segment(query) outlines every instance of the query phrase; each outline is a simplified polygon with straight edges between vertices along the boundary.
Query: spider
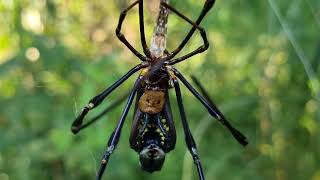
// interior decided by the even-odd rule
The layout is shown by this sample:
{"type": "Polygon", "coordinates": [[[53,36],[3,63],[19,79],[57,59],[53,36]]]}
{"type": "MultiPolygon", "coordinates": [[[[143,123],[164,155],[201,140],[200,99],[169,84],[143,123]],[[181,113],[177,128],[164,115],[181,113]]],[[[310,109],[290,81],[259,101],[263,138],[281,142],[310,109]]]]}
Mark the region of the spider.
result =
{"type": "Polygon", "coordinates": [[[209,43],[207,39],[205,30],[199,26],[204,17],[214,5],[215,0],[206,0],[199,16],[195,22],[192,21],[172,6],[168,4],[168,0],[160,0],[160,8],[154,34],[153,35],[150,48],[148,46],[145,39],[143,9],[143,0],[137,0],[124,10],[120,15],[119,21],[116,30],[116,34],[120,41],[125,44],[127,48],[141,60],[142,62],[131,69],[121,78],[101,93],[91,99],[78,116],[73,123],[71,129],[74,134],[87,127],[93,123],[103,115],[124,100],[124,97],[121,98],[104,111],[87,123],[83,125],[83,120],[87,113],[102,103],[107,96],[132,75],[140,70],[140,74],[128,96],[129,96],[122,114],[116,126],[109,139],[105,153],[104,153],[96,179],[101,179],[109,160],[119,141],[122,128],[129,110],[135,97],[136,97],[133,120],[129,142],[131,148],[135,150],[139,155],[139,159],[141,168],[150,173],[161,170],[165,160],[165,155],[175,148],[176,138],[176,133],[169,100],[168,91],[171,87],[175,89],[177,102],[185,136],[186,145],[192,156],[197,169],[199,179],[204,180],[205,178],[195,142],[190,130],[185,112],[180,89],[179,79],[187,88],[202,104],[208,110],[209,114],[215,118],[225,126],[232,134],[237,141],[244,146],[248,143],[245,136],[233,127],[231,125],[210,98],[198,80],[193,78],[195,82],[202,92],[203,96],[199,93],[173,65],[189,58],[208,49],[209,43]],[[165,49],[167,28],[166,28],[169,12],[173,13],[191,25],[192,27],[184,39],[174,51],[169,52],[165,49]],[[145,55],[140,54],[127,40],[121,32],[122,25],[128,11],[137,5],[139,6],[139,26],[143,50],[145,55]],[[203,40],[203,45],[191,52],[178,58],[174,58],[184,47],[197,29],[203,40]]]}

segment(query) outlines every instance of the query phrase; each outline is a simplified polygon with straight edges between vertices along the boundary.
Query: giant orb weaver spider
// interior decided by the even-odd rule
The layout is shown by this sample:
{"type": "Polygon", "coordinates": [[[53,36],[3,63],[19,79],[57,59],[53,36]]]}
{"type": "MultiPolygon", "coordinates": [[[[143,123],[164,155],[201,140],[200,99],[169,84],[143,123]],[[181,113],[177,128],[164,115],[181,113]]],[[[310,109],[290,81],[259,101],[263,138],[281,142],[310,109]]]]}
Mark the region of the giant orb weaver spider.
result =
{"type": "MultiPolygon", "coordinates": [[[[107,96],[132,75],[141,69],[141,72],[132,89],[120,119],[109,140],[107,149],[103,155],[99,171],[96,178],[97,180],[101,179],[111,155],[118,144],[122,128],[129,110],[134,99],[136,97],[135,109],[130,138],[130,147],[139,153],[140,160],[140,164],[143,170],[150,172],[158,171],[162,168],[166,154],[175,148],[176,138],[176,133],[171,111],[168,90],[174,87],[186,141],[187,147],[193,158],[200,180],[205,179],[197,149],[196,144],[190,130],[185,112],[178,78],[187,88],[207,109],[209,113],[226,127],[232,134],[237,141],[243,145],[247,144],[246,137],[233,127],[226,119],[209,97],[199,81],[195,80],[204,96],[197,92],[195,89],[173,65],[189,58],[208,49],[209,43],[207,39],[205,30],[199,26],[204,17],[214,5],[215,0],[206,0],[199,16],[195,22],[192,21],[173,7],[168,4],[168,0],[160,0],[160,8],[150,48],[148,46],[145,39],[143,9],[143,0],[138,0],[133,3],[120,14],[118,25],[116,29],[116,34],[120,41],[126,45],[142,62],[130,70],[122,77],[108,88],[90,100],[73,123],[71,128],[72,132],[76,134],[82,129],[90,125],[108,111],[108,109],[104,111],[95,118],[83,125],[83,120],[87,113],[102,103],[107,96]],[[165,49],[166,43],[167,22],[169,11],[174,13],[179,17],[189,23],[192,27],[184,39],[174,51],[169,52],[165,49]],[[128,42],[126,38],[121,32],[122,25],[128,11],[132,9],[135,5],[139,5],[139,18],[141,42],[145,56],[141,54],[128,42]],[[184,47],[197,29],[199,31],[203,40],[203,45],[191,52],[178,58],[173,59],[184,47]]],[[[111,105],[111,109],[120,103],[123,99],[123,98],[111,105]]]]}

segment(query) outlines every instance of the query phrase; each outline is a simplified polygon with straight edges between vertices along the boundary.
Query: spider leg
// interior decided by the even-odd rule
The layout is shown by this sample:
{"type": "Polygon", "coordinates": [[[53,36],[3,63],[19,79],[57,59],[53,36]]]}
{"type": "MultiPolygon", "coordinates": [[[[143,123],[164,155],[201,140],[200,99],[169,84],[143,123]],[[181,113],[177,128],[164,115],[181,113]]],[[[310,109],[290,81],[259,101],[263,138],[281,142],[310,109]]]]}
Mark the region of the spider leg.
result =
{"type": "Polygon", "coordinates": [[[140,30],[141,42],[144,52],[147,57],[151,57],[150,51],[146,42],[145,34],[144,23],[144,17],[143,4],[143,0],[139,0],[139,20],[140,30]]]}
{"type": "Polygon", "coordinates": [[[77,133],[82,130],[90,126],[96,122],[107,113],[112,110],[123,102],[124,102],[124,101],[128,95],[128,93],[122,96],[107,107],[101,112],[97,115],[86,122],[86,123],[79,126],[76,126],[74,127],[78,129],[73,132],[77,133]]]}
{"type": "Polygon", "coordinates": [[[81,111],[81,113],[80,113],[72,124],[71,131],[75,134],[79,131],[79,127],[81,127],[84,118],[88,112],[98,106],[109,94],[125,81],[132,75],[143,67],[143,66],[141,63],[130,70],[122,77],[117,81],[98,95],[89,101],[88,105],[85,106],[81,111]]]}
{"type": "MultiPolygon", "coordinates": [[[[166,58],[171,59],[175,56],[182,50],[196,30],[197,29],[199,29],[199,25],[205,16],[208,12],[213,6],[215,2],[215,0],[206,0],[206,1],[202,10],[198,18],[195,23],[191,23],[194,24],[187,35],[177,48],[166,58]]],[[[179,16],[181,17],[180,15],[176,13],[178,11],[174,12],[179,16]]],[[[189,55],[190,58],[193,55],[189,55]]],[[[167,5],[168,9],[170,6],[167,5]]],[[[165,5],[164,3],[163,5],[165,5]]],[[[196,52],[195,54],[197,54],[196,52]]]]}
{"type": "MultiPolygon", "coordinates": [[[[141,60],[146,62],[147,58],[141,54],[132,46],[121,32],[122,25],[124,20],[126,16],[126,13],[133,7],[138,4],[140,0],[137,0],[127,8],[121,12],[119,19],[119,21],[116,30],[116,34],[120,41],[126,45],[131,51],[133,53],[141,60]]],[[[140,25],[141,27],[141,22],[140,25]]],[[[144,30],[143,31],[144,33],[144,30]]]]}
{"type": "Polygon", "coordinates": [[[208,92],[207,92],[202,84],[195,76],[191,75],[191,78],[192,80],[200,90],[200,91],[206,100],[212,105],[214,105],[214,103],[212,99],[209,95],[208,92]]]}
{"type": "Polygon", "coordinates": [[[167,121],[167,126],[169,127],[168,136],[167,135],[168,141],[167,145],[168,144],[167,148],[168,152],[174,149],[175,148],[176,140],[176,132],[174,123],[172,115],[172,113],[170,105],[170,99],[167,91],[166,96],[166,101],[164,107],[164,116],[167,121]]]}
{"type": "Polygon", "coordinates": [[[181,93],[179,84],[177,79],[174,76],[173,81],[174,85],[180,114],[182,122],[185,135],[185,139],[188,149],[191,154],[193,158],[193,160],[197,168],[198,175],[200,180],[205,180],[205,179],[201,163],[200,158],[198,154],[196,144],[192,135],[191,131],[190,131],[186,116],[184,109],[181,93]]]}
{"type": "Polygon", "coordinates": [[[213,102],[210,103],[195,90],[192,86],[182,75],[177,69],[173,69],[174,73],[183,83],[196,98],[205,106],[210,114],[210,115],[214,117],[228,129],[236,140],[241,144],[244,146],[248,144],[247,138],[240,132],[236,129],[228,122],[224,116],[213,102]]]}
{"type": "Polygon", "coordinates": [[[111,137],[109,138],[107,150],[105,152],[102,158],[102,159],[98,173],[96,179],[99,180],[101,179],[107,165],[109,159],[111,155],[115,149],[119,141],[121,133],[122,128],[129,110],[134,98],[138,88],[140,87],[140,83],[142,79],[142,76],[140,76],[136,81],[134,86],[130,94],[127,102],[123,112],[119,120],[115,129],[111,135],[111,137]]]}
{"type": "Polygon", "coordinates": [[[166,3],[162,2],[161,4],[173,12],[179,17],[183,19],[193,26],[195,28],[199,30],[202,38],[203,40],[203,45],[202,45],[195,50],[183,56],[176,59],[170,61],[168,64],[171,65],[175,64],[191,57],[199,53],[201,53],[208,49],[209,45],[209,42],[208,42],[205,30],[197,24],[192,21],[188,18],[173,7],[166,3]]]}

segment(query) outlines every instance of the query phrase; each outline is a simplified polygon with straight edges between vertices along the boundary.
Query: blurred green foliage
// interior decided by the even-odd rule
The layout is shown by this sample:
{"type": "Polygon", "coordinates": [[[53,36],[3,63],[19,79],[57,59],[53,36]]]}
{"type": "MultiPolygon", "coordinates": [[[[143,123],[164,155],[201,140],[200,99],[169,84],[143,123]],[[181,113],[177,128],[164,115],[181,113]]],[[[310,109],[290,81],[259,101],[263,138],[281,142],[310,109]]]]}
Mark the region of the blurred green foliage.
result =
{"type": "MultiPolygon", "coordinates": [[[[245,149],[236,143],[226,129],[209,116],[207,112],[187,90],[183,89],[184,100],[190,126],[198,143],[206,177],[210,180],[217,179],[226,180],[235,179],[320,180],[320,137],[319,130],[320,112],[319,108],[320,92],[320,0],[283,0],[249,1],[231,0],[218,2],[202,23],[207,32],[211,45],[208,51],[176,66],[187,76],[193,74],[201,80],[219,106],[233,124],[249,138],[250,143],[245,149]]],[[[76,115],[89,99],[114,82],[139,61],[119,42],[114,33],[120,11],[133,1],[123,0],[106,1],[20,0],[0,0],[0,176],[0,180],[67,179],[94,179],[106,143],[121,113],[123,105],[112,111],[97,124],[74,136],[70,131],[70,126],[76,115]]],[[[186,149],[176,102],[171,95],[175,122],[177,129],[178,141],[175,150],[169,153],[162,171],[150,175],[140,170],[137,154],[129,148],[128,139],[132,117],[132,111],[129,115],[121,137],[121,141],[112,158],[105,174],[105,179],[177,179],[190,180],[197,179],[196,170],[186,149]]],[[[169,21],[168,49],[173,50],[185,35],[189,28],[188,24],[171,14],[169,21]]],[[[140,50],[137,7],[128,15],[124,25],[124,33],[135,46],[140,50]]],[[[199,13],[204,1],[188,0],[184,1],[172,0],[171,4],[194,20],[199,13]]],[[[158,0],[150,0],[145,3],[145,19],[147,38],[151,37],[158,4],[158,0]]],[[[134,76],[103,102],[102,109],[121,95],[126,93],[133,83],[134,76]]],[[[190,51],[202,43],[200,37],[197,33],[183,53],[190,51]]],[[[90,114],[99,112],[99,108],[90,114]]]]}

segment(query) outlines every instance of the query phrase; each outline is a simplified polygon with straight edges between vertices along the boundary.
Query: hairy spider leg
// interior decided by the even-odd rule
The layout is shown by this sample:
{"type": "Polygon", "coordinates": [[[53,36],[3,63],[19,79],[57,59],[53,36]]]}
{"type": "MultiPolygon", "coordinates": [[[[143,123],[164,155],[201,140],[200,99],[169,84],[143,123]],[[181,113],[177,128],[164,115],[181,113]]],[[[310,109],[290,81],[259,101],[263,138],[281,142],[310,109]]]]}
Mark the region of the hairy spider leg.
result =
{"type": "Polygon", "coordinates": [[[130,70],[122,77],[117,81],[98,95],[89,101],[88,105],[85,106],[81,111],[81,112],[72,124],[71,131],[75,134],[78,132],[83,122],[84,117],[85,117],[88,112],[96,107],[113,91],[120,85],[124,82],[132,75],[141,69],[144,65],[140,64],[130,70]]]}
{"type": "Polygon", "coordinates": [[[195,97],[205,106],[210,114],[210,115],[214,117],[228,129],[236,140],[245,147],[248,143],[247,138],[240,132],[236,129],[228,122],[224,116],[213,102],[211,103],[213,104],[210,103],[195,90],[192,86],[183,76],[177,69],[173,68],[172,68],[174,73],[182,82],[195,97]]]}
{"type": "Polygon", "coordinates": [[[132,103],[138,88],[139,88],[143,79],[143,76],[139,76],[139,77],[136,81],[132,90],[129,96],[128,100],[121,116],[119,120],[115,129],[111,135],[111,137],[109,138],[107,150],[105,152],[102,158],[101,164],[97,175],[96,179],[99,180],[101,179],[104,172],[108,163],[109,159],[111,155],[115,149],[119,141],[121,133],[121,131],[127,115],[132,103]]]}
{"type": "Polygon", "coordinates": [[[200,180],[205,180],[205,179],[201,163],[198,153],[195,141],[189,128],[189,127],[184,109],[181,93],[179,84],[177,79],[175,78],[177,77],[173,77],[173,81],[175,89],[177,101],[181,118],[182,124],[183,124],[183,128],[185,135],[185,141],[188,149],[193,158],[193,160],[197,168],[198,175],[200,180]]]}
{"type": "MultiPolygon", "coordinates": [[[[141,54],[132,46],[121,32],[122,25],[128,11],[131,9],[141,1],[142,2],[141,0],[137,0],[127,8],[121,12],[119,19],[119,21],[116,30],[116,34],[120,41],[126,45],[131,51],[131,52],[137,56],[140,60],[145,61],[147,60],[147,58],[141,54]]],[[[140,19],[140,32],[143,33],[143,36],[141,33],[141,37],[145,38],[144,36],[144,31],[143,22],[141,22],[141,17],[140,19]]],[[[144,12],[139,8],[139,16],[141,16],[140,11],[144,12]]],[[[145,50],[146,46],[146,44],[144,45],[143,41],[142,43],[145,50]]],[[[142,15],[142,20],[143,18],[143,13],[142,15]]]]}

